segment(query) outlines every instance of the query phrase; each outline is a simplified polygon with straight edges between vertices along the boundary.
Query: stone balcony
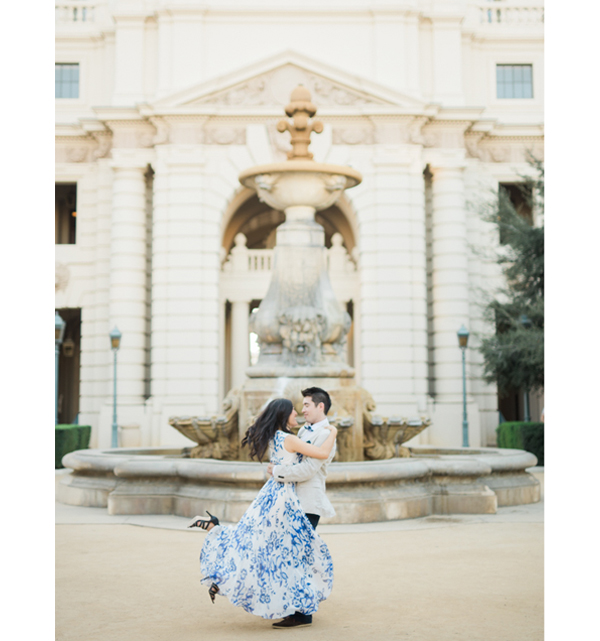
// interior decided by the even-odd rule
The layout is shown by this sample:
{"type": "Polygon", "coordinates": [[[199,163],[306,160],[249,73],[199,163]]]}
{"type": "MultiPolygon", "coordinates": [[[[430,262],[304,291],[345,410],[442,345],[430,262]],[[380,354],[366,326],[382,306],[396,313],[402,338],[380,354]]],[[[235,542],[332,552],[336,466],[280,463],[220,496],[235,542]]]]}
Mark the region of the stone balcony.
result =
{"type": "Polygon", "coordinates": [[[101,30],[103,31],[114,28],[114,23],[109,10],[108,3],[104,0],[72,0],[61,2],[59,1],[55,2],[55,27],[57,36],[63,35],[88,33],[101,30]]]}
{"type": "Polygon", "coordinates": [[[516,27],[539,27],[544,25],[544,9],[543,0],[481,0],[469,3],[464,23],[465,27],[469,28],[486,29],[516,27]]]}
{"type": "MultiPolygon", "coordinates": [[[[221,284],[221,298],[229,300],[261,300],[266,293],[271,279],[273,249],[249,249],[246,245],[246,237],[242,234],[238,234],[235,239],[235,244],[222,263],[221,284]]],[[[340,302],[355,300],[358,292],[358,276],[356,263],[342,244],[342,235],[334,234],[332,238],[332,247],[326,250],[327,254],[327,262],[329,274],[335,294],[340,302]]]]}

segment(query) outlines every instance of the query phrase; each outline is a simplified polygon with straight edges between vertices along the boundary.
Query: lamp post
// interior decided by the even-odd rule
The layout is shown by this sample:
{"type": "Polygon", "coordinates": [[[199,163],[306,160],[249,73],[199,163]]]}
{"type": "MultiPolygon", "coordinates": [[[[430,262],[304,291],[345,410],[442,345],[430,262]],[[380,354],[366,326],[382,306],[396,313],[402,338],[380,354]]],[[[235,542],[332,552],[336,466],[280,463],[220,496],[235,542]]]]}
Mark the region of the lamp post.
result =
{"type": "Polygon", "coordinates": [[[109,335],[111,343],[111,348],[113,352],[114,358],[113,392],[113,414],[112,431],[111,448],[118,448],[118,436],[117,413],[117,353],[120,347],[121,333],[115,325],[115,328],[111,331],[109,335]]]}
{"type": "MultiPolygon", "coordinates": [[[[529,393],[528,389],[524,389],[524,419],[526,423],[531,421],[529,401],[529,393]]],[[[529,329],[532,325],[532,321],[528,317],[526,314],[522,314],[520,318],[520,323],[525,329],[529,329]]]]}
{"type": "Polygon", "coordinates": [[[466,363],[465,356],[469,335],[469,331],[462,324],[457,333],[460,348],[462,352],[462,368],[463,390],[463,420],[462,425],[463,447],[469,447],[467,412],[466,395],[466,363]]]}
{"type": "Polygon", "coordinates": [[[60,347],[63,341],[66,323],[56,310],[55,313],[55,425],[58,424],[58,408],[59,386],[59,363],[60,347]]]}

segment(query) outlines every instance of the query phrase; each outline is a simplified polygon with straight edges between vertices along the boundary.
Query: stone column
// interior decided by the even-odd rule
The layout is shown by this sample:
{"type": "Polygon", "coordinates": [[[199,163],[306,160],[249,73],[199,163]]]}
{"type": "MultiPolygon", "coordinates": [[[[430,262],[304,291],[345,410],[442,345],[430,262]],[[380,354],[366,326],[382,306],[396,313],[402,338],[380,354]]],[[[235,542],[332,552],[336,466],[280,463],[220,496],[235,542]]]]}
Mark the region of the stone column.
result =
{"type": "MultiPolygon", "coordinates": [[[[460,152],[431,164],[433,209],[432,242],[433,353],[434,369],[435,412],[433,424],[430,430],[430,442],[435,445],[458,446],[462,445],[462,354],[458,345],[457,332],[462,324],[470,329],[467,223],[463,170],[466,164],[460,152]]],[[[479,445],[479,417],[472,407],[468,417],[470,445],[479,445]]]]}
{"type": "MultiPolygon", "coordinates": [[[[94,291],[91,304],[82,310],[80,413],[80,423],[92,425],[90,447],[94,448],[99,447],[100,437],[100,415],[102,406],[106,403],[109,392],[109,377],[113,376],[109,361],[111,355],[109,349],[109,299],[110,253],[112,203],[112,188],[113,172],[107,159],[100,157],[95,168],[96,184],[97,189],[90,194],[94,201],[89,204],[95,209],[95,248],[86,248],[86,253],[93,251],[94,260],[94,291]]],[[[108,433],[104,435],[103,445],[110,445],[110,439],[108,433]]],[[[101,427],[107,433],[108,422],[101,427]]],[[[77,209],[81,212],[82,208],[80,202],[77,209]]]]}
{"type": "Polygon", "coordinates": [[[188,441],[168,424],[169,416],[194,415],[213,415],[217,410],[219,368],[218,355],[219,333],[218,285],[219,271],[219,211],[210,199],[213,193],[205,188],[205,159],[203,150],[185,145],[163,144],[156,148],[157,159],[154,165],[154,207],[152,239],[152,396],[153,412],[151,445],[190,445],[188,441]]]}
{"type": "Polygon", "coordinates": [[[246,370],[249,364],[249,301],[233,301],[231,308],[231,321],[232,325],[231,342],[231,380],[232,388],[237,388],[241,386],[246,378],[246,370]]]}
{"type": "MultiPolygon", "coordinates": [[[[471,325],[469,329],[472,333],[469,339],[470,348],[467,352],[468,366],[471,377],[470,384],[471,395],[479,407],[481,443],[484,447],[496,444],[495,430],[498,425],[498,404],[497,385],[486,383],[483,377],[483,357],[477,348],[481,343],[479,336],[494,335],[496,325],[484,318],[484,308],[479,292],[484,291],[493,292],[502,287],[501,272],[496,262],[496,250],[498,239],[496,226],[482,219],[479,211],[467,211],[467,231],[468,245],[477,248],[469,253],[470,313],[471,325]]],[[[465,188],[467,200],[479,200],[487,187],[489,199],[494,199],[497,192],[497,183],[492,176],[482,179],[479,161],[471,158],[465,170],[465,188]]]]}
{"type": "Polygon", "coordinates": [[[123,404],[143,406],[144,400],[144,389],[146,350],[146,208],[145,177],[147,162],[130,159],[119,161],[118,156],[113,162],[113,202],[110,243],[110,268],[109,331],[116,325],[122,333],[121,346],[118,355],[118,401],[123,404]]]}
{"type": "Polygon", "coordinates": [[[372,186],[352,195],[354,204],[360,216],[360,280],[361,286],[360,317],[362,372],[361,385],[372,393],[377,405],[377,413],[387,416],[405,416],[414,417],[426,412],[426,351],[425,220],[423,197],[422,161],[416,148],[398,145],[392,152],[377,150],[373,163],[373,174],[365,174],[363,184],[372,186]]]}
{"type": "MultiPolygon", "coordinates": [[[[249,300],[245,299],[243,291],[240,287],[235,297],[230,298],[231,306],[231,389],[240,387],[246,379],[246,369],[249,365],[249,300]]],[[[246,235],[238,233],[234,240],[235,244],[231,251],[231,268],[234,274],[239,274],[242,278],[248,271],[248,252],[246,235]]]]}

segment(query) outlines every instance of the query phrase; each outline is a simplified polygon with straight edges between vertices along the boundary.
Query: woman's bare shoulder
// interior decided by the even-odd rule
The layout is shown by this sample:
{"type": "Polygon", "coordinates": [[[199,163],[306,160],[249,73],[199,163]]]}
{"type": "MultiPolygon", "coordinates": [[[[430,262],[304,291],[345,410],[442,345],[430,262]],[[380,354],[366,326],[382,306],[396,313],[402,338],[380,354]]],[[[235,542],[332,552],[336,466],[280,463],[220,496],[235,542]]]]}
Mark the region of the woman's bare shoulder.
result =
{"type": "Polygon", "coordinates": [[[284,439],[284,448],[289,452],[296,452],[296,449],[294,447],[295,443],[296,443],[301,440],[296,436],[293,434],[287,434],[284,439]],[[290,449],[290,445],[292,448],[294,449],[290,449]]]}

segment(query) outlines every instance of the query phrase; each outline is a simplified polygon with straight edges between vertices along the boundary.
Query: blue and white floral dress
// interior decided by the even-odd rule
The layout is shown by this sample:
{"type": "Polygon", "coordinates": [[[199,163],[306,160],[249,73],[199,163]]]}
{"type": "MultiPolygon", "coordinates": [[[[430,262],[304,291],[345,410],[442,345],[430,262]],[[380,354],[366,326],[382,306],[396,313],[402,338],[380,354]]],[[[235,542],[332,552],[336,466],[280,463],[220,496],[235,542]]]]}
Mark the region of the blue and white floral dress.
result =
{"type": "MultiPolygon", "coordinates": [[[[219,594],[227,597],[233,605],[240,606],[250,613],[266,619],[282,618],[299,611],[309,615],[315,613],[320,603],[330,595],[333,583],[333,564],[327,545],[313,529],[301,506],[293,483],[279,483],[270,477],[236,526],[215,526],[206,536],[200,556],[202,582],[209,585],[213,582],[219,586],[219,594]]],[[[283,446],[287,433],[278,430],[272,442],[271,463],[292,465],[303,459],[300,454],[287,452],[283,446]]]]}

